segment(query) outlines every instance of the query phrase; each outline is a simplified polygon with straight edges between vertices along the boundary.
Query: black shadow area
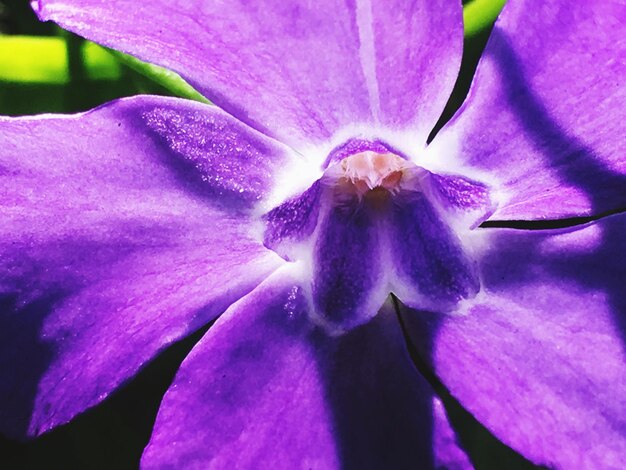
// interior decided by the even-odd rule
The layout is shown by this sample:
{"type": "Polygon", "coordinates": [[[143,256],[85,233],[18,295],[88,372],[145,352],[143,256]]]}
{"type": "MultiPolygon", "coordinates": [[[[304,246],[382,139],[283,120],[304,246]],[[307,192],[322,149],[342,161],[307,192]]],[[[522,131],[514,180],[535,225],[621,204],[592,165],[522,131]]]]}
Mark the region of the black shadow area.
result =
{"type": "Polygon", "coordinates": [[[98,406],[80,415],[68,424],[60,427],[31,442],[23,443],[0,437],[0,468],[15,470],[66,469],[86,470],[137,469],[142,452],[150,437],[155,418],[162,398],[184,358],[209,328],[208,325],[167,349],[148,365],[127,384],[98,406]]]}
{"type": "Polygon", "coordinates": [[[22,304],[17,295],[0,295],[0,317],[2,321],[0,332],[0,369],[2,373],[0,384],[0,396],[4,402],[0,406],[0,420],[4,429],[11,429],[18,435],[26,434],[40,378],[49,366],[55,353],[52,346],[42,341],[40,332],[48,312],[66,297],[62,291],[51,291],[47,295],[22,304]]]}

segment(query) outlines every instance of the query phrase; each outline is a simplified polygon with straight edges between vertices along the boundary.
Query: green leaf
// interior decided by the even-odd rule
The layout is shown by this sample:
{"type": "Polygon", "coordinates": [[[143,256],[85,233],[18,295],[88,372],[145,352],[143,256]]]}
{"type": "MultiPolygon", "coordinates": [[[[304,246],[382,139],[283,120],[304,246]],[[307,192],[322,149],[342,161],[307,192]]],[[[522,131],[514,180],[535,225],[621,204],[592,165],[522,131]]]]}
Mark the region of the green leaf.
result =
{"type": "Polygon", "coordinates": [[[206,103],[210,102],[189,84],[178,74],[162,67],[144,62],[130,55],[112,49],[108,49],[109,53],[119,59],[119,61],[141,74],[162,86],[176,96],[206,103]]]}
{"type": "MultiPolygon", "coordinates": [[[[0,35],[0,81],[27,84],[44,84],[57,85],[69,83],[71,79],[68,55],[68,45],[66,39],[59,37],[16,36],[0,35]]],[[[85,42],[81,45],[81,50],[86,78],[93,80],[118,80],[121,76],[121,68],[116,59],[103,48],[93,43],[85,42]]]]}
{"type": "Polygon", "coordinates": [[[464,31],[466,37],[471,37],[481,32],[490,27],[494,22],[504,6],[507,0],[473,0],[466,4],[463,9],[464,31]]]}

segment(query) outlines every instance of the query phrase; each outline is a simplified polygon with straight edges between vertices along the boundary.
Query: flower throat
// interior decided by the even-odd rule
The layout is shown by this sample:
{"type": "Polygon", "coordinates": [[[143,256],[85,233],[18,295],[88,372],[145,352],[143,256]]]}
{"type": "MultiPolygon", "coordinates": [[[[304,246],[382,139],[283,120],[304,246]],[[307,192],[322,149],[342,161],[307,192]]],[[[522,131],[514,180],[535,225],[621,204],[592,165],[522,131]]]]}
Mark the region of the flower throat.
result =
{"type": "Polygon", "coordinates": [[[452,223],[460,201],[469,199],[469,192],[482,205],[487,188],[480,183],[450,175],[437,175],[422,168],[378,142],[360,146],[349,142],[329,155],[325,172],[310,188],[273,209],[263,217],[266,224],[264,244],[286,259],[302,263],[309,278],[306,289],[316,320],[338,330],[345,330],[363,323],[376,312],[391,291],[412,308],[452,310],[461,300],[475,296],[480,286],[474,263],[452,223]]]}

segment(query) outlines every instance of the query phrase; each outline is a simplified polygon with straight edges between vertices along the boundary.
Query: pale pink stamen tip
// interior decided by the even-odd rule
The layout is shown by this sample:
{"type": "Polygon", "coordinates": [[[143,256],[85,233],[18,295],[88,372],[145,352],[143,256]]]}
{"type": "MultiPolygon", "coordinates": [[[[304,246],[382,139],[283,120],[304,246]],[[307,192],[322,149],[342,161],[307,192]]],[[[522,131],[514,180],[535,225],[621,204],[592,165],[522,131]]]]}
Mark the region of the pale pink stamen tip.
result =
{"type": "Polygon", "coordinates": [[[341,165],[345,178],[349,180],[360,195],[370,190],[377,188],[383,188],[391,192],[395,192],[399,189],[404,171],[408,166],[406,161],[397,155],[390,153],[378,153],[370,151],[366,151],[353,155],[342,160],[341,165]]]}

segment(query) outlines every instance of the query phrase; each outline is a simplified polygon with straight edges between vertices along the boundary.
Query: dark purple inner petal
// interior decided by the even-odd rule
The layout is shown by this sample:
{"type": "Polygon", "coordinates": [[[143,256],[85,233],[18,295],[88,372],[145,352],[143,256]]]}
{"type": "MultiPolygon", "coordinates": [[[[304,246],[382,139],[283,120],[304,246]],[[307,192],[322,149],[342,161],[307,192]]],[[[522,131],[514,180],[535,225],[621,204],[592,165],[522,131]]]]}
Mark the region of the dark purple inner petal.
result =
{"type": "Polygon", "coordinates": [[[290,260],[290,257],[280,245],[284,241],[303,241],[313,233],[317,224],[320,208],[322,189],[320,182],[316,181],[310,188],[303,193],[290,199],[272,210],[263,217],[266,224],[266,230],[264,236],[264,245],[277,252],[282,256],[290,260]]]}
{"type": "Polygon", "coordinates": [[[314,253],[313,298],[317,311],[330,321],[338,324],[355,322],[361,316],[371,316],[371,312],[364,311],[381,272],[378,229],[372,213],[365,205],[359,203],[356,198],[348,203],[332,207],[322,224],[319,237],[316,244],[314,253]]]}
{"type": "Polygon", "coordinates": [[[389,214],[388,232],[394,264],[400,275],[406,278],[417,288],[421,295],[432,301],[448,303],[455,302],[473,295],[479,291],[479,282],[473,264],[464,252],[456,236],[421,192],[409,192],[395,197],[392,209],[389,214]]]}

